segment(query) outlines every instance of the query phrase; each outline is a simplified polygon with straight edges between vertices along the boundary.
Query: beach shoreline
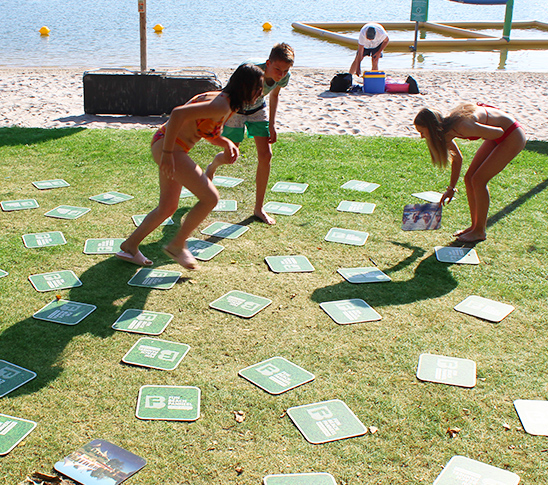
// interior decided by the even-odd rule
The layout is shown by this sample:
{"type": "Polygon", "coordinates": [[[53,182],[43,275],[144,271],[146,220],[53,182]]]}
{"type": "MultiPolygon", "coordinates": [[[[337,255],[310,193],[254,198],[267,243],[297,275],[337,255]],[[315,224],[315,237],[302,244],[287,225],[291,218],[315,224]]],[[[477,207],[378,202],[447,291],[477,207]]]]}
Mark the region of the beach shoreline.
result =
{"type": "MultiPolygon", "coordinates": [[[[313,134],[371,136],[418,137],[412,123],[415,115],[422,107],[431,107],[446,113],[461,102],[484,102],[498,107],[514,116],[523,125],[529,140],[548,140],[548,123],[545,116],[548,111],[548,73],[504,71],[499,72],[428,70],[387,71],[387,76],[401,83],[411,74],[418,83],[420,95],[388,93],[372,95],[361,93],[354,94],[329,92],[330,79],[341,70],[300,68],[293,68],[290,83],[281,93],[276,124],[279,133],[298,132],[313,134]]],[[[139,129],[153,128],[164,122],[166,118],[85,114],[83,104],[83,69],[43,68],[0,68],[0,127],[57,128],[77,127],[96,128],[139,129]]],[[[231,74],[231,69],[214,70],[223,85],[231,74]]]]}

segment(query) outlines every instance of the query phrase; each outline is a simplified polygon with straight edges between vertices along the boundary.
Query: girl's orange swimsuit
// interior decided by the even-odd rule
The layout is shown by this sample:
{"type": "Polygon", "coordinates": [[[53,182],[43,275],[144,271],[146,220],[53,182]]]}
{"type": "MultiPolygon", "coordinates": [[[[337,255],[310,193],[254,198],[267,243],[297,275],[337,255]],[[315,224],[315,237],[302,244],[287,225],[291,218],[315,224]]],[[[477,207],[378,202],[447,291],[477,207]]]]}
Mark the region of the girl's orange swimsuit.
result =
{"type": "MultiPolygon", "coordinates": [[[[492,141],[498,144],[502,143],[512,132],[521,127],[520,123],[516,121],[507,128],[504,132],[502,136],[492,141]]],[[[485,108],[500,109],[493,106],[478,102],[477,105],[484,108],[486,113],[487,118],[485,124],[488,124],[489,117],[489,113],[485,108]]],[[[455,132],[459,138],[470,140],[477,140],[482,137],[466,137],[460,134],[455,130],[455,132]]]]}
{"type": "MultiPolygon", "coordinates": [[[[232,111],[229,116],[218,121],[209,118],[199,119],[196,120],[197,135],[202,138],[209,139],[218,138],[222,133],[223,127],[226,122],[233,114],[232,111]]],[[[166,127],[164,123],[153,136],[151,143],[151,147],[157,141],[165,137],[166,127]]],[[[207,98],[207,94],[201,94],[194,97],[185,104],[192,104],[198,102],[205,101],[207,98]]],[[[186,154],[192,149],[181,139],[177,137],[175,143],[181,147],[186,154]]],[[[220,95],[226,97],[225,93],[221,92],[220,95]]]]}

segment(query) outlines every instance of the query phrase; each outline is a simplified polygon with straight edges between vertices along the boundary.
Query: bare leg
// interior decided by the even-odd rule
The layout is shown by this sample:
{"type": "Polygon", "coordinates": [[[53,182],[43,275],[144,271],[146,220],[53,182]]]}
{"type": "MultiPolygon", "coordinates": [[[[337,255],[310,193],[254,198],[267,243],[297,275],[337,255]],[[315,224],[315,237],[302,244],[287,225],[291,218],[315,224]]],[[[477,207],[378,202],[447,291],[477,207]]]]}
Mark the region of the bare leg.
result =
{"type": "MultiPolygon", "coordinates": [[[[172,215],[177,209],[182,185],[174,180],[169,180],[164,177],[160,176],[160,196],[158,206],[149,213],[143,221],[127,239],[120,246],[121,250],[134,256],[138,256],[140,243],[166,219],[172,215]]],[[[144,265],[149,266],[147,258],[144,265]]]]}
{"type": "Polygon", "coordinates": [[[500,146],[488,140],[483,143],[473,160],[471,165],[465,176],[465,180],[472,223],[469,230],[461,234],[457,239],[462,242],[472,242],[486,239],[486,228],[490,199],[487,184],[491,179],[503,170],[506,166],[524,147],[526,142],[525,133],[521,128],[514,131],[500,146]]]}
{"type": "Polygon", "coordinates": [[[271,146],[268,137],[258,137],[254,137],[257,149],[258,165],[256,175],[256,199],[254,211],[254,215],[270,226],[277,222],[271,216],[264,211],[263,207],[265,195],[270,173],[272,154],[271,146]]]}
{"type": "Polygon", "coordinates": [[[183,152],[175,152],[175,180],[186,187],[199,199],[197,203],[190,211],[185,218],[179,230],[173,239],[164,247],[164,251],[177,262],[187,269],[197,269],[197,262],[188,249],[186,242],[189,236],[209,214],[219,201],[219,195],[216,188],[201,169],[192,160],[189,155],[183,152]]]}

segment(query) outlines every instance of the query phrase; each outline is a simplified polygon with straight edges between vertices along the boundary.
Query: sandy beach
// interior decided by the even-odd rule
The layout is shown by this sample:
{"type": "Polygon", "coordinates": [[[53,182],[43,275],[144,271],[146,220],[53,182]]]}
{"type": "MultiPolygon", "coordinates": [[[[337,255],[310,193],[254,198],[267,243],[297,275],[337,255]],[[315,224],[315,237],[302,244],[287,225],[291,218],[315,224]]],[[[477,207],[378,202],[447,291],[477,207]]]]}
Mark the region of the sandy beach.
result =
{"type": "MultiPolygon", "coordinates": [[[[278,132],[302,132],[312,134],[345,134],[365,136],[418,136],[411,123],[415,115],[422,107],[431,107],[447,112],[461,102],[484,102],[498,107],[515,116],[523,126],[530,140],[548,140],[548,73],[459,71],[388,71],[387,76],[398,82],[403,82],[410,73],[418,83],[421,94],[341,94],[329,92],[329,83],[337,70],[305,69],[295,67],[292,72],[290,83],[282,92],[277,119],[278,132]]],[[[0,69],[0,128],[13,126],[44,128],[78,127],[131,129],[150,128],[166,120],[160,117],[140,117],[85,114],[83,106],[83,69],[34,69],[30,68],[0,69]]],[[[223,85],[232,71],[227,69],[215,70],[223,85]]]]}

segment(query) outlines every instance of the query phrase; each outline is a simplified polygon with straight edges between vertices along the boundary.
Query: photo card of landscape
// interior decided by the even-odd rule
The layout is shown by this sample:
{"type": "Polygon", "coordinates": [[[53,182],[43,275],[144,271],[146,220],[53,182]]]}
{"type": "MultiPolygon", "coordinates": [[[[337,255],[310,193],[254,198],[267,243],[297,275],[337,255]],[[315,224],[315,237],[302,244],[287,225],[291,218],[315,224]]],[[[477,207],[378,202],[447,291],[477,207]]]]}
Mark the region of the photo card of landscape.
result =
{"type": "Polygon", "coordinates": [[[146,460],[120,447],[102,439],[94,439],[55,464],[55,470],[71,479],[84,485],[118,485],[136,473],[146,465],[146,460]]]}
{"type": "Polygon", "coordinates": [[[402,220],[402,231],[438,230],[441,226],[442,212],[442,206],[428,202],[427,204],[409,204],[404,206],[402,220]]]}

